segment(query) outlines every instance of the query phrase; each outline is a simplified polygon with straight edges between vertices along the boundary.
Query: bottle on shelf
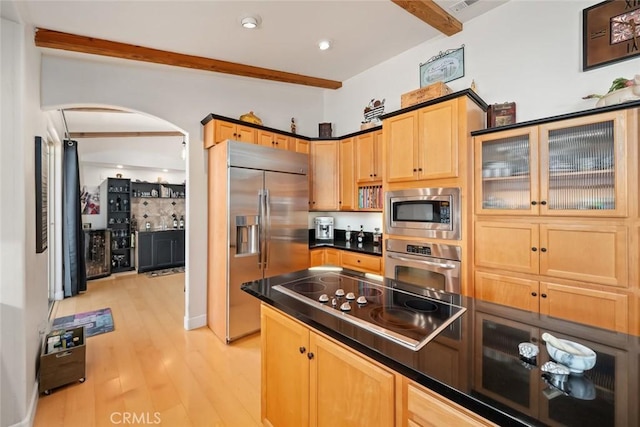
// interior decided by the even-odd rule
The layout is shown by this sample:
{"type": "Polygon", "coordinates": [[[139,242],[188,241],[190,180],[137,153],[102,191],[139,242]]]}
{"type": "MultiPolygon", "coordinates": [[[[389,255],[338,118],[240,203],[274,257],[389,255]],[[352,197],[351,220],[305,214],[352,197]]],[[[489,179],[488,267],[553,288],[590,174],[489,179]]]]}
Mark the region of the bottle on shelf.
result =
{"type": "Polygon", "coordinates": [[[178,228],[178,220],[176,215],[174,213],[173,218],[173,228],[176,229],[178,228]]]}
{"type": "Polygon", "coordinates": [[[137,230],[137,220],[134,213],[133,215],[132,213],[132,217],[130,223],[132,232],[138,231],[137,230]]]}
{"type": "Polygon", "coordinates": [[[360,226],[360,230],[358,233],[357,237],[358,247],[362,247],[364,242],[364,236],[365,238],[363,227],[363,225],[360,226]]]}
{"type": "Polygon", "coordinates": [[[183,215],[181,215],[179,221],[179,227],[180,229],[184,229],[185,224],[183,215]]]}
{"type": "Polygon", "coordinates": [[[373,234],[373,244],[374,246],[378,246],[380,245],[381,237],[380,228],[377,227],[373,229],[375,230],[373,234]]]}

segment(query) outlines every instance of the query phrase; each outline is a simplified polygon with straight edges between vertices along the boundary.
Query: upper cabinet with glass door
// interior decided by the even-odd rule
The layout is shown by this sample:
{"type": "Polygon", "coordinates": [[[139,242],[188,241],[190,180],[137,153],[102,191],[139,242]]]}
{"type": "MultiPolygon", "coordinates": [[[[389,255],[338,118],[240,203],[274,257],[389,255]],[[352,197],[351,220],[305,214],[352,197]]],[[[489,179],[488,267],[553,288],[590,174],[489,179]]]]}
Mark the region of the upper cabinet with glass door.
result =
{"type": "Polygon", "coordinates": [[[476,174],[476,213],[502,215],[604,216],[627,216],[625,167],[626,137],[624,130],[624,112],[611,112],[555,122],[542,125],[475,136],[476,174]]]}

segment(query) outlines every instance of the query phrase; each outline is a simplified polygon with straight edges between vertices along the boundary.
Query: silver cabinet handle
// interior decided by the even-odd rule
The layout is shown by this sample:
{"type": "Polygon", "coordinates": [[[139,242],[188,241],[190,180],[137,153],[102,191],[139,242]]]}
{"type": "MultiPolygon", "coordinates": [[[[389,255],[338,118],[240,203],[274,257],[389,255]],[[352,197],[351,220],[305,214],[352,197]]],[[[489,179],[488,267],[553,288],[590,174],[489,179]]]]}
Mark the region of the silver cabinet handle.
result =
{"type": "Polygon", "coordinates": [[[428,265],[442,268],[447,269],[455,269],[457,265],[446,263],[440,263],[429,261],[409,258],[393,255],[391,255],[387,254],[388,258],[395,259],[408,262],[413,262],[422,263],[428,265]]]}

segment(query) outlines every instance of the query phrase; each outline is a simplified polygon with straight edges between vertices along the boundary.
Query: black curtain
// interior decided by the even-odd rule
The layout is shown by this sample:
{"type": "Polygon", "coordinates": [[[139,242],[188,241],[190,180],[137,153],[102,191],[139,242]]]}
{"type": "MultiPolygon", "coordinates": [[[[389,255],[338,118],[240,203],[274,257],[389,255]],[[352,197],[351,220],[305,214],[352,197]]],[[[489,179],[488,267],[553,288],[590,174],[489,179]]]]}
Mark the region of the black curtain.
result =
{"type": "Polygon", "coordinates": [[[80,292],[86,291],[86,277],[84,253],[84,233],[82,227],[80,193],[79,166],[77,148],[77,141],[65,140],[63,154],[63,186],[62,193],[63,203],[62,207],[63,225],[63,275],[64,297],[70,297],[76,295],[80,292]]]}

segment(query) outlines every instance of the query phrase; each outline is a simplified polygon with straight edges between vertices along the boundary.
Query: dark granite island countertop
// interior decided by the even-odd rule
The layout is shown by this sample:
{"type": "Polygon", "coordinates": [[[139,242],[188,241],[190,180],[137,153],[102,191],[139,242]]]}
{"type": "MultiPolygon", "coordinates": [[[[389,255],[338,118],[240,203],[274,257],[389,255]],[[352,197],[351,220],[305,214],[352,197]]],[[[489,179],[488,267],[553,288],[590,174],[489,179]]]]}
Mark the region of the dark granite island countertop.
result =
{"type": "MultiPolygon", "coordinates": [[[[264,302],[353,349],[385,365],[391,369],[499,425],[550,426],[639,426],[640,338],[558,319],[460,296],[460,305],[466,308],[466,312],[439,335],[418,351],[414,351],[273,289],[275,285],[317,274],[316,270],[310,269],[243,284],[242,289],[264,302]],[[540,367],[550,359],[541,336],[544,332],[580,343],[593,349],[597,354],[596,366],[582,375],[572,374],[560,389],[554,386],[544,377],[540,367]],[[522,342],[531,342],[539,345],[540,353],[533,361],[519,357],[518,344],[522,342]]],[[[419,288],[388,279],[379,282],[361,273],[343,269],[342,274],[410,292],[419,288]]]]}

